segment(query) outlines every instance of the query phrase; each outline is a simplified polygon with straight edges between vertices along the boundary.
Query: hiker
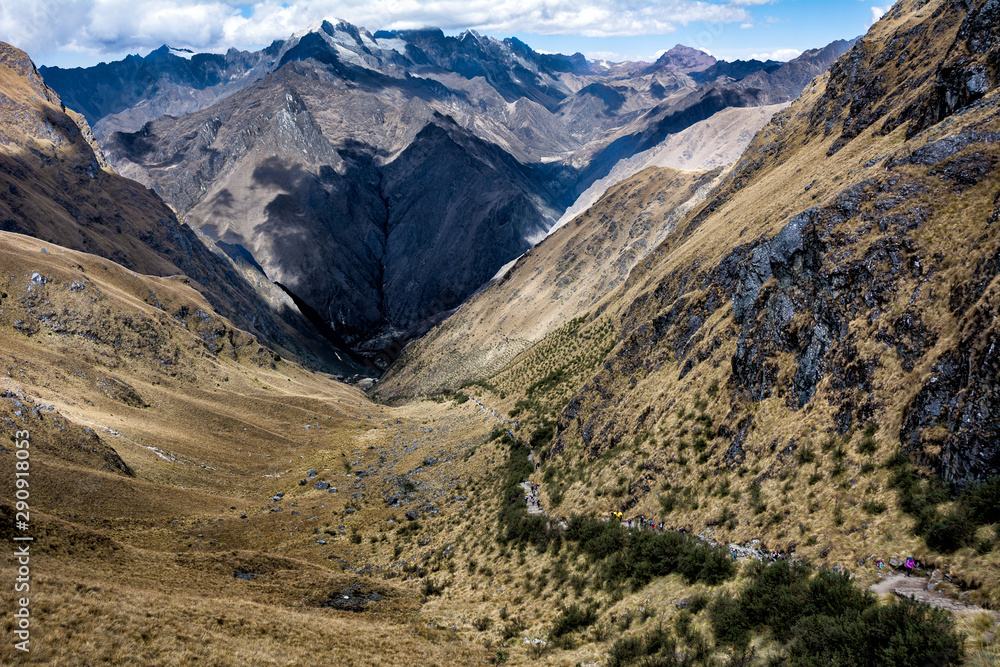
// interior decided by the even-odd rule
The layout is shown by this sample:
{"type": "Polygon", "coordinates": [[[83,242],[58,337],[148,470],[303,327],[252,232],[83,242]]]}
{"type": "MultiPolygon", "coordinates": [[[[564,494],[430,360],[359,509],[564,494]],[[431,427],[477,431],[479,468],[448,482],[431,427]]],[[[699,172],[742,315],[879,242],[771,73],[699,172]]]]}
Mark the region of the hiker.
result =
{"type": "Polygon", "coordinates": [[[908,577],[910,576],[915,565],[915,563],[912,557],[907,557],[905,562],[906,572],[906,576],[908,577]]]}
{"type": "Polygon", "coordinates": [[[884,567],[884,561],[882,558],[878,558],[876,562],[876,568],[881,571],[884,567]]]}

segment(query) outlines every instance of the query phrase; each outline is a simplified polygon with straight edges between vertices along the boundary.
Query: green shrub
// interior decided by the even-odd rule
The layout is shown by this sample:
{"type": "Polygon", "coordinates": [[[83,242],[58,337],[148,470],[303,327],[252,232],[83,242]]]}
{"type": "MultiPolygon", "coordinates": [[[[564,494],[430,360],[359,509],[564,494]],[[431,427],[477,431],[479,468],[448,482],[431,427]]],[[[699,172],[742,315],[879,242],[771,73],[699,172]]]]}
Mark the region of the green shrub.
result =
{"type": "Polygon", "coordinates": [[[607,663],[607,667],[624,667],[637,664],[647,667],[662,667],[685,664],[694,664],[689,661],[680,662],[677,657],[677,643],[670,633],[660,625],[641,637],[622,638],[616,641],[609,652],[607,663]]]}
{"type": "Polygon", "coordinates": [[[688,608],[691,613],[696,615],[709,606],[710,600],[708,596],[704,594],[698,594],[691,599],[688,608]]]}
{"type": "Polygon", "coordinates": [[[869,421],[864,430],[862,439],[858,446],[859,453],[866,454],[874,454],[878,449],[878,447],[874,437],[878,427],[874,421],[869,421]]]}
{"type": "Polygon", "coordinates": [[[880,501],[869,500],[862,503],[862,507],[869,515],[876,515],[884,513],[888,508],[887,504],[880,501]]]}
{"type": "Polygon", "coordinates": [[[404,537],[412,535],[421,530],[421,525],[419,521],[412,521],[400,526],[396,532],[397,536],[404,537]]]}
{"type": "Polygon", "coordinates": [[[930,548],[943,553],[950,553],[955,551],[971,541],[975,533],[975,526],[964,507],[958,506],[943,516],[939,515],[927,528],[924,534],[925,541],[930,548]]]}
{"type": "Polygon", "coordinates": [[[814,450],[807,445],[800,449],[797,458],[799,465],[805,465],[814,462],[816,457],[814,450]]]}
{"type": "Polygon", "coordinates": [[[967,507],[972,518],[977,524],[985,524],[1000,523],[1000,476],[995,476],[980,485],[971,487],[967,489],[962,499],[963,504],[967,507]]]}
{"type": "Polygon", "coordinates": [[[605,583],[615,586],[629,582],[636,589],[647,584],[652,578],[675,573],[682,575],[690,584],[699,581],[709,584],[717,584],[735,575],[735,566],[726,552],[703,543],[692,536],[674,532],[628,531],[618,522],[607,522],[587,517],[572,517],[565,535],[566,539],[577,543],[579,549],[589,557],[592,562],[601,562],[600,575],[605,583]]]}
{"type": "Polygon", "coordinates": [[[501,637],[504,642],[512,638],[520,635],[527,627],[526,623],[519,618],[521,617],[511,617],[504,625],[501,631],[501,637]]]}
{"type": "Polygon", "coordinates": [[[709,608],[709,616],[716,639],[719,643],[737,648],[742,648],[748,645],[751,637],[751,623],[743,608],[742,604],[727,591],[718,596],[709,608]]]}
{"type": "Polygon", "coordinates": [[[716,379],[711,382],[711,383],[707,391],[708,394],[711,399],[715,399],[719,392],[719,381],[716,379]]]}
{"type": "Polygon", "coordinates": [[[961,641],[947,612],[908,599],[884,606],[877,605],[874,594],[855,585],[847,574],[821,571],[812,576],[806,567],[779,561],[771,565],[758,564],[751,570],[749,581],[737,595],[723,593],[710,605],[709,616],[718,643],[744,652],[754,632],[767,632],[785,646],[781,665],[809,666],[844,665],[943,665],[957,663],[963,656],[961,641]]]}
{"type": "Polygon", "coordinates": [[[589,627],[595,623],[597,619],[596,607],[592,605],[587,607],[582,607],[575,603],[567,607],[563,607],[560,614],[554,622],[550,635],[553,637],[559,637],[583,628],[589,627]]]}
{"type": "Polygon", "coordinates": [[[556,426],[554,422],[549,421],[545,421],[532,432],[529,442],[531,448],[538,448],[549,443],[555,434],[555,430],[556,426]]]}
{"type": "Polygon", "coordinates": [[[903,466],[909,463],[908,455],[900,449],[896,449],[887,461],[886,464],[886,468],[893,469],[903,466]]]}

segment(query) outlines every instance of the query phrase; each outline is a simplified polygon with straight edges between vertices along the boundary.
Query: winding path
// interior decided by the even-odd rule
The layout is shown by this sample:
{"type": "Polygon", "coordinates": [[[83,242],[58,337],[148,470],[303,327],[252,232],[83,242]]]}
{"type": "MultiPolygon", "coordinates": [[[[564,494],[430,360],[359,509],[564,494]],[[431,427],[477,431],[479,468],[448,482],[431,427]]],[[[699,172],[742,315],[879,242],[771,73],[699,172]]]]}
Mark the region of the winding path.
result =
{"type": "MultiPolygon", "coordinates": [[[[901,573],[892,573],[885,576],[878,582],[870,587],[871,591],[879,595],[891,593],[901,598],[907,598],[926,603],[932,606],[944,609],[955,614],[965,614],[988,611],[978,606],[962,602],[937,591],[931,583],[931,578],[908,576],[901,573]]],[[[1000,620],[1000,615],[996,612],[986,612],[992,614],[995,619],[1000,620]]]]}

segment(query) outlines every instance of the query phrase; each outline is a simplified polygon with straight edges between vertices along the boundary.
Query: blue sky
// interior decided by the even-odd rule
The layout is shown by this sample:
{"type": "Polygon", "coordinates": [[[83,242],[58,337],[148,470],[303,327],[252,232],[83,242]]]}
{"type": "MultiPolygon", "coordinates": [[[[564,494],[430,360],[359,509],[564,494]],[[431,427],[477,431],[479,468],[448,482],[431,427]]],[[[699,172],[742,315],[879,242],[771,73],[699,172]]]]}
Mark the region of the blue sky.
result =
{"type": "Polygon", "coordinates": [[[25,49],[40,65],[87,66],[137,53],[144,55],[163,43],[200,51],[225,51],[229,46],[254,50],[325,19],[341,18],[369,29],[437,26],[454,35],[468,28],[496,37],[515,36],[540,51],[572,53],[579,50],[592,59],[625,60],[651,60],[677,43],[701,48],[724,60],[773,57],[782,61],[837,39],[847,39],[863,34],[890,5],[888,1],[856,0],[260,0],[253,3],[219,0],[0,0],[0,39],[25,49]]]}
{"type": "Polygon", "coordinates": [[[729,60],[772,57],[778,60],[787,60],[810,48],[818,48],[838,39],[849,39],[862,35],[891,6],[891,2],[863,2],[859,0],[778,0],[772,3],[746,7],[750,20],[729,22],[694,22],[677,28],[675,32],[664,34],[642,34],[626,37],[616,36],[594,37],[575,35],[542,35],[523,32],[514,35],[539,50],[568,52],[581,51],[591,56],[606,55],[607,59],[647,59],[678,43],[702,49],[721,59],[729,60]]]}

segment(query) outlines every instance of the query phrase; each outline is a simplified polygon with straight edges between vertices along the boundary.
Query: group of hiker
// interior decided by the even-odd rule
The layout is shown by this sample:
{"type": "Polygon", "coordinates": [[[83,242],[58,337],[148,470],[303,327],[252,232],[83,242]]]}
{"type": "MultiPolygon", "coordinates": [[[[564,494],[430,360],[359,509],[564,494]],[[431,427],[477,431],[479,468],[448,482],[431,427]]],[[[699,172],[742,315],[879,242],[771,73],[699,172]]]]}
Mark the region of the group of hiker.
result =
{"type": "MultiPolygon", "coordinates": [[[[915,560],[911,557],[907,557],[902,565],[906,572],[906,577],[910,577],[916,565],[915,560]]],[[[884,559],[878,558],[875,563],[876,569],[883,570],[886,564],[884,559]]],[[[898,567],[898,561],[895,565],[898,567]]]]}
{"type": "Polygon", "coordinates": [[[658,521],[654,519],[648,518],[641,514],[635,517],[626,518],[622,512],[613,510],[610,514],[610,519],[618,521],[630,529],[649,530],[659,532],[667,531],[684,532],[688,532],[688,529],[683,526],[679,528],[668,527],[664,521],[658,521]]]}
{"type": "Polygon", "coordinates": [[[528,493],[524,496],[525,501],[529,508],[533,506],[540,510],[542,509],[538,498],[538,493],[540,486],[540,484],[523,480],[522,484],[528,484],[528,493]]]}

